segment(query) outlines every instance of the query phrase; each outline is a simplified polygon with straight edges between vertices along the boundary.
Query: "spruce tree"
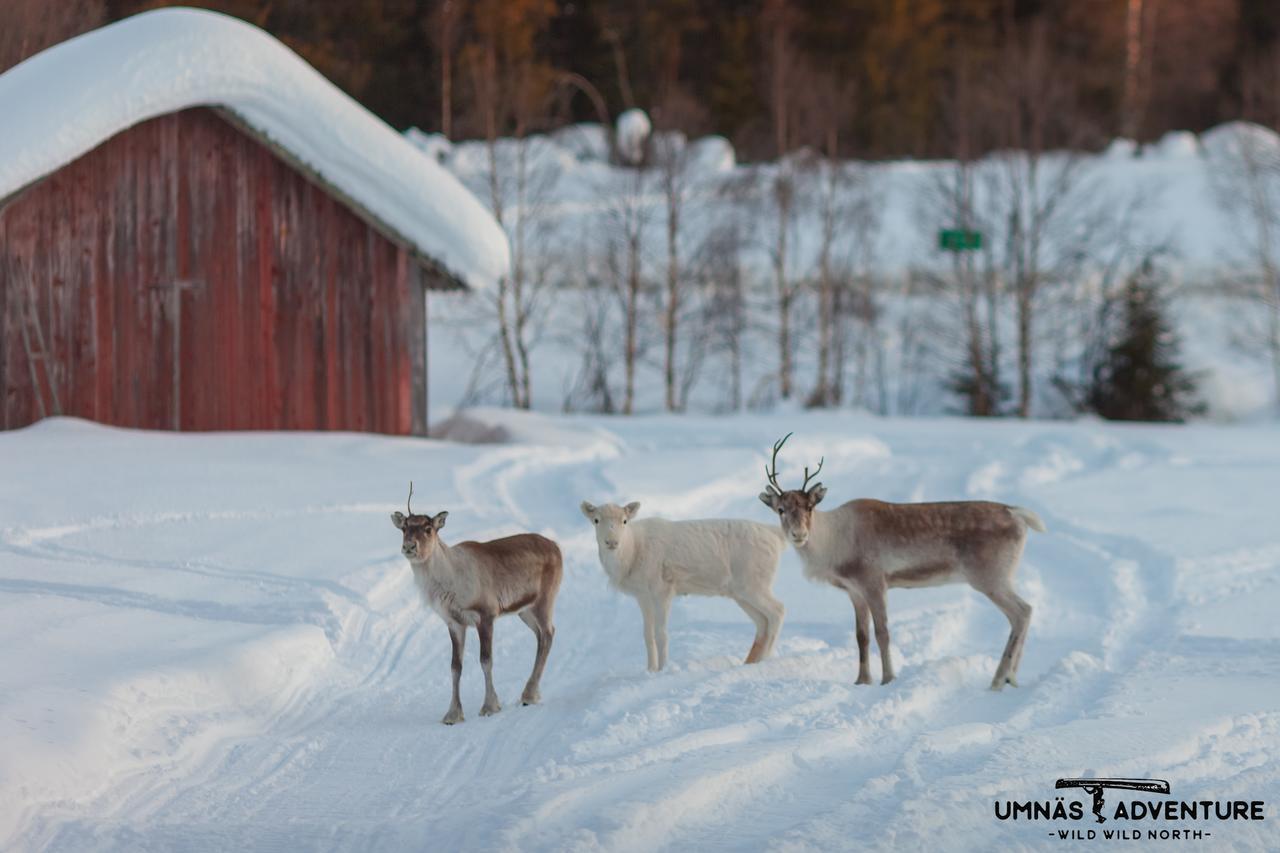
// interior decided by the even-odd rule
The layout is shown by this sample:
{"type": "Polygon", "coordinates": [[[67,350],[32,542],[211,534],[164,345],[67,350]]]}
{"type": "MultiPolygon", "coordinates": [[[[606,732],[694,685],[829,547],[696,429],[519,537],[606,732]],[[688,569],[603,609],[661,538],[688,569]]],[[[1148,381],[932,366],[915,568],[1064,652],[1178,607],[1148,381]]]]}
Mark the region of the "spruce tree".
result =
{"type": "Polygon", "coordinates": [[[1168,321],[1155,265],[1148,261],[1127,281],[1124,294],[1123,325],[1104,359],[1096,368],[1087,400],[1088,407],[1105,419],[1180,422],[1205,410],[1198,399],[1195,376],[1187,372],[1179,362],[1180,340],[1168,321]]]}

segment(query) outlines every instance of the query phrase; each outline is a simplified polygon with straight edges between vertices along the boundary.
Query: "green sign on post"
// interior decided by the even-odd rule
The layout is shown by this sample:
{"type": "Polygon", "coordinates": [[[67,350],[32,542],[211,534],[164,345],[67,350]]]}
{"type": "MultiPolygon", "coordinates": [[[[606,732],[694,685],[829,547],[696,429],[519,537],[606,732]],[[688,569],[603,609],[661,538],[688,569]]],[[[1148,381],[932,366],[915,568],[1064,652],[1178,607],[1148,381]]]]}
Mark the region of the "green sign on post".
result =
{"type": "Polygon", "coordinates": [[[982,237],[981,232],[958,229],[944,229],[939,232],[939,249],[946,251],[968,251],[981,249],[982,243],[982,237]]]}

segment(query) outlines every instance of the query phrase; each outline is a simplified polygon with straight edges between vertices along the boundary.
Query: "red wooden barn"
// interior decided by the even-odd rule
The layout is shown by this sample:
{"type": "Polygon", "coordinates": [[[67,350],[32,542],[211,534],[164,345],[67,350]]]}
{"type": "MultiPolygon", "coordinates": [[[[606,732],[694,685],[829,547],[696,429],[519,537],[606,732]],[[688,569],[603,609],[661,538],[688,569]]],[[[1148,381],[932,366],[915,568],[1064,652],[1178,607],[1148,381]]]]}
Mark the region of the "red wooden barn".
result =
{"type": "Polygon", "coordinates": [[[424,435],[427,427],[426,289],[488,286],[506,271],[508,245],[498,225],[455,179],[260,29],[216,13],[167,9],[139,15],[46,50],[0,77],[0,305],[0,428],[15,428],[49,415],[70,415],[128,427],[195,430],[246,429],[324,429],[424,435]]]}

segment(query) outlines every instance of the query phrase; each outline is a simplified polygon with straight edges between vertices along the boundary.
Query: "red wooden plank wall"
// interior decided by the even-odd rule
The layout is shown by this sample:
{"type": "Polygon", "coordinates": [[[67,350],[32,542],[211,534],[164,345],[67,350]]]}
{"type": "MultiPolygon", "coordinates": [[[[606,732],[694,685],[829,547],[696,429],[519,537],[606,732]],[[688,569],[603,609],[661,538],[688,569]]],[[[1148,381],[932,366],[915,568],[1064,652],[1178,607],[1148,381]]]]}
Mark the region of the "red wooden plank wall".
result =
{"type": "Polygon", "coordinates": [[[420,265],[336,199],[211,109],[200,108],[163,116],[126,130],[0,207],[0,428],[15,428],[40,418],[40,397],[51,415],[54,388],[63,413],[121,426],[166,429],[341,429],[405,434],[425,432],[425,275],[420,265]],[[34,386],[21,330],[43,331],[46,359],[38,361],[34,386]]]}

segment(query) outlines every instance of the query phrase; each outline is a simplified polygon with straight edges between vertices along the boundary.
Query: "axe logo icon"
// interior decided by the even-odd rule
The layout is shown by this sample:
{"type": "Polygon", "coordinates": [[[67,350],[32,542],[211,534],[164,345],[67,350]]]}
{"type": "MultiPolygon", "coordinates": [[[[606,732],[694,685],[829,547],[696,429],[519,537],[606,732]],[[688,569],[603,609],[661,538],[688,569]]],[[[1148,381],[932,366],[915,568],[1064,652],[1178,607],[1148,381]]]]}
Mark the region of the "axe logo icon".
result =
{"type": "Polygon", "coordinates": [[[1092,811],[1099,824],[1107,821],[1101,812],[1105,804],[1104,789],[1109,788],[1152,792],[1168,795],[1170,791],[1168,782],[1164,780],[1147,779],[1101,778],[1077,779],[1058,779],[1055,784],[1055,789],[1079,788],[1092,797],[1092,811]]]}

